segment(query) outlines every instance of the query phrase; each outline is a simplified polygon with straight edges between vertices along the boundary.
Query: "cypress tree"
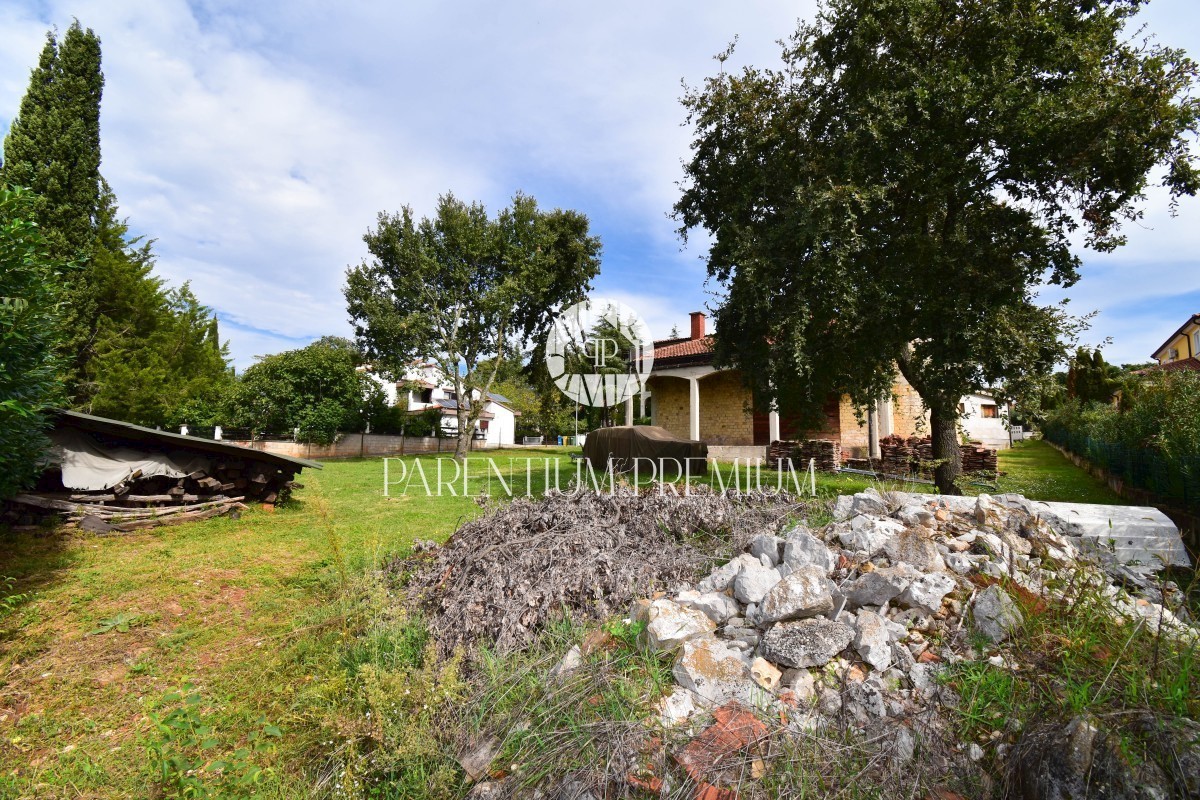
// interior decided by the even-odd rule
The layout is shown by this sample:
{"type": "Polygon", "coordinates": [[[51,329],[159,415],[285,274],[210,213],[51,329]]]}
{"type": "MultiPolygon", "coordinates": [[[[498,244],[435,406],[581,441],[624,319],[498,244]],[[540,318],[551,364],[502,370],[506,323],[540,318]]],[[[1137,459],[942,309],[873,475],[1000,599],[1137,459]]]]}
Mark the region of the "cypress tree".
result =
{"type": "Polygon", "coordinates": [[[69,396],[78,396],[83,390],[79,383],[93,343],[97,309],[92,271],[102,193],[99,117],[103,83],[99,37],[75,20],[60,43],[51,31],[31,77],[30,84],[4,142],[4,156],[0,171],[0,183],[32,190],[31,217],[41,230],[49,256],[74,265],[64,272],[63,359],[69,396]]]}
{"type": "Polygon", "coordinates": [[[227,351],[217,339],[216,321],[210,309],[200,304],[186,285],[170,290],[153,274],[154,258],[150,243],[129,235],[127,223],[118,216],[116,197],[100,172],[100,104],[104,82],[99,37],[75,21],[60,42],[51,31],[4,144],[0,183],[30,188],[29,215],[43,234],[49,256],[73,266],[60,272],[64,304],[62,363],[67,390],[74,408],[145,424],[162,424],[177,406],[226,382],[227,351]]]}
{"type": "Polygon", "coordinates": [[[86,263],[91,257],[95,243],[101,193],[99,116],[103,82],[100,41],[91,29],[84,31],[76,20],[59,45],[53,33],[49,33],[37,67],[32,72],[30,85],[5,140],[0,182],[29,189],[35,194],[32,211],[53,257],[86,263]]]}

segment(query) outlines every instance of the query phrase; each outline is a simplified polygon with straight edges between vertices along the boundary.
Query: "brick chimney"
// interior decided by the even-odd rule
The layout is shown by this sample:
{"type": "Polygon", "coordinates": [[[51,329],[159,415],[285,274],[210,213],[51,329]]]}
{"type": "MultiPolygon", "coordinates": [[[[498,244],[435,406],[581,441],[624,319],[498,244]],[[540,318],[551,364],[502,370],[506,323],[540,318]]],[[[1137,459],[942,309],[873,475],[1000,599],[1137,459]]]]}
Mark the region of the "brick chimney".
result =
{"type": "Polygon", "coordinates": [[[695,340],[703,338],[706,334],[706,315],[702,312],[698,311],[696,312],[691,312],[690,317],[691,328],[690,335],[690,340],[695,340]]]}

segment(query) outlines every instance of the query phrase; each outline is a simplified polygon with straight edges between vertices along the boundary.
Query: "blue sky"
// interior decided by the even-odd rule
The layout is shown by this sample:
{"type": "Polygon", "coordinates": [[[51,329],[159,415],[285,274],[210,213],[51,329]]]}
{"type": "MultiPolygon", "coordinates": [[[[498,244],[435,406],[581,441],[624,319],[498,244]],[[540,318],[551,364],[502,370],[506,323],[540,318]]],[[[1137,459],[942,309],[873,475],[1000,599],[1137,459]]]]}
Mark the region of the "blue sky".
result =
{"type": "MultiPolygon", "coordinates": [[[[690,138],[678,101],[683,80],[695,85],[716,68],[712,57],[738,35],[736,63],[775,64],[780,40],[814,12],[815,2],[560,2],[350,3],[157,0],[153,3],[11,0],[0,6],[0,131],[8,129],[49,26],[65,29],[75,16],[102,38],[106,81],[102,120],[104,169],[134,230],[156,239],[160,273],[175,283],[189,279],[201,300],[217,310],[239,368],[265,354],[302,345],[320,335],[349,333],[341,292],[343,270],[366,256],[361,237],[380,211],[407,205],[424,214],[445,190],[499,209],[519,189],[547,205],[586,212],[604,243],[603,270],[595,288],[640,310],[657,336],[687,325],[687,313],[714,301],[705,279],[702,239],[683,249],[669,217],[690,138]]],[[[1187,199],[1171,219],[1163,192],[1151,191],[1142,224],[1128,228],[1130,244],[1111,256],[1084,252],[1084,279],[1067,293],[1075,313],[1099,310],[1088,342],[1111,340],[1105,354],[1113,362],[1141,361],[1192,313],[1200,312],[1200,200],[1187,199]]],[[[1154,0],[1141,17],[1162,42],[1200,56],[1200,9],[1193,0],[1154,0]]]]}

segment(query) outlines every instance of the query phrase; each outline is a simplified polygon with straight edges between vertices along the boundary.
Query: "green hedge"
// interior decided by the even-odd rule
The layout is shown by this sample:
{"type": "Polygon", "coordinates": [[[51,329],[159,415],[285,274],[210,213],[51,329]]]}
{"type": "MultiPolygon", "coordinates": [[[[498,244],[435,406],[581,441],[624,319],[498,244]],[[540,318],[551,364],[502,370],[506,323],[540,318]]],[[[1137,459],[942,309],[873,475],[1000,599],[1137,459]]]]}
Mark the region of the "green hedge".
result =
{"type": "Polygon", "coordinates": [[[1128,485],[1150,491],[1164,500],[1191,511],[1200,511],[1200,372],[1152,373],[1127,389],[1120,408],[1109,405],[1085,405],[1073,400],[1048,414],[1043,426],[1043,438],[1067,449],[1124,480],[1128,485]]]}

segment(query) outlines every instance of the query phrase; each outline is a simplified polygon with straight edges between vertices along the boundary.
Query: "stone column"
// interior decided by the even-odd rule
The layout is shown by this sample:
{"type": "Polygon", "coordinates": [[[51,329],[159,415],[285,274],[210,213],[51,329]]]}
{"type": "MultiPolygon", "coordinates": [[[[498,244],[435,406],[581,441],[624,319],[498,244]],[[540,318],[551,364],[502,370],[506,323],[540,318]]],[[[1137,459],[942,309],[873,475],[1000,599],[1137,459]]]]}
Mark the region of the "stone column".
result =
{"type": "Polygon", "coordinates": [[[700,440],[700,397],[699,382],[697,378],[688,378],[690,393],[689,418],[689,438],[693,440],[700,440]]]}
{"type": "Polygon", "coordinates": [[[894,413],[891,393],[889,392],[880,399],[878,406],[879,428],[880,437],[883,438],[894,434],[894,413]]]}
{"type": "Polygon", "coordinates": [[[780,421],[778,411],[773,409],[768,413],[769,443],[781,440],[780,427],[780,421]]]}
{"type": "Polygon", "coordinates": [[[647,416],[647,409],[648,391],[644,388],[639,394],[640,400],[640,416],[645,417],[647,416]]]}
{"type": "Polygon", "coordinates": [[[625,400],[625,426],[631,426],[634,424],[634,401],[632,396],[631,396],[625,400]]]}

